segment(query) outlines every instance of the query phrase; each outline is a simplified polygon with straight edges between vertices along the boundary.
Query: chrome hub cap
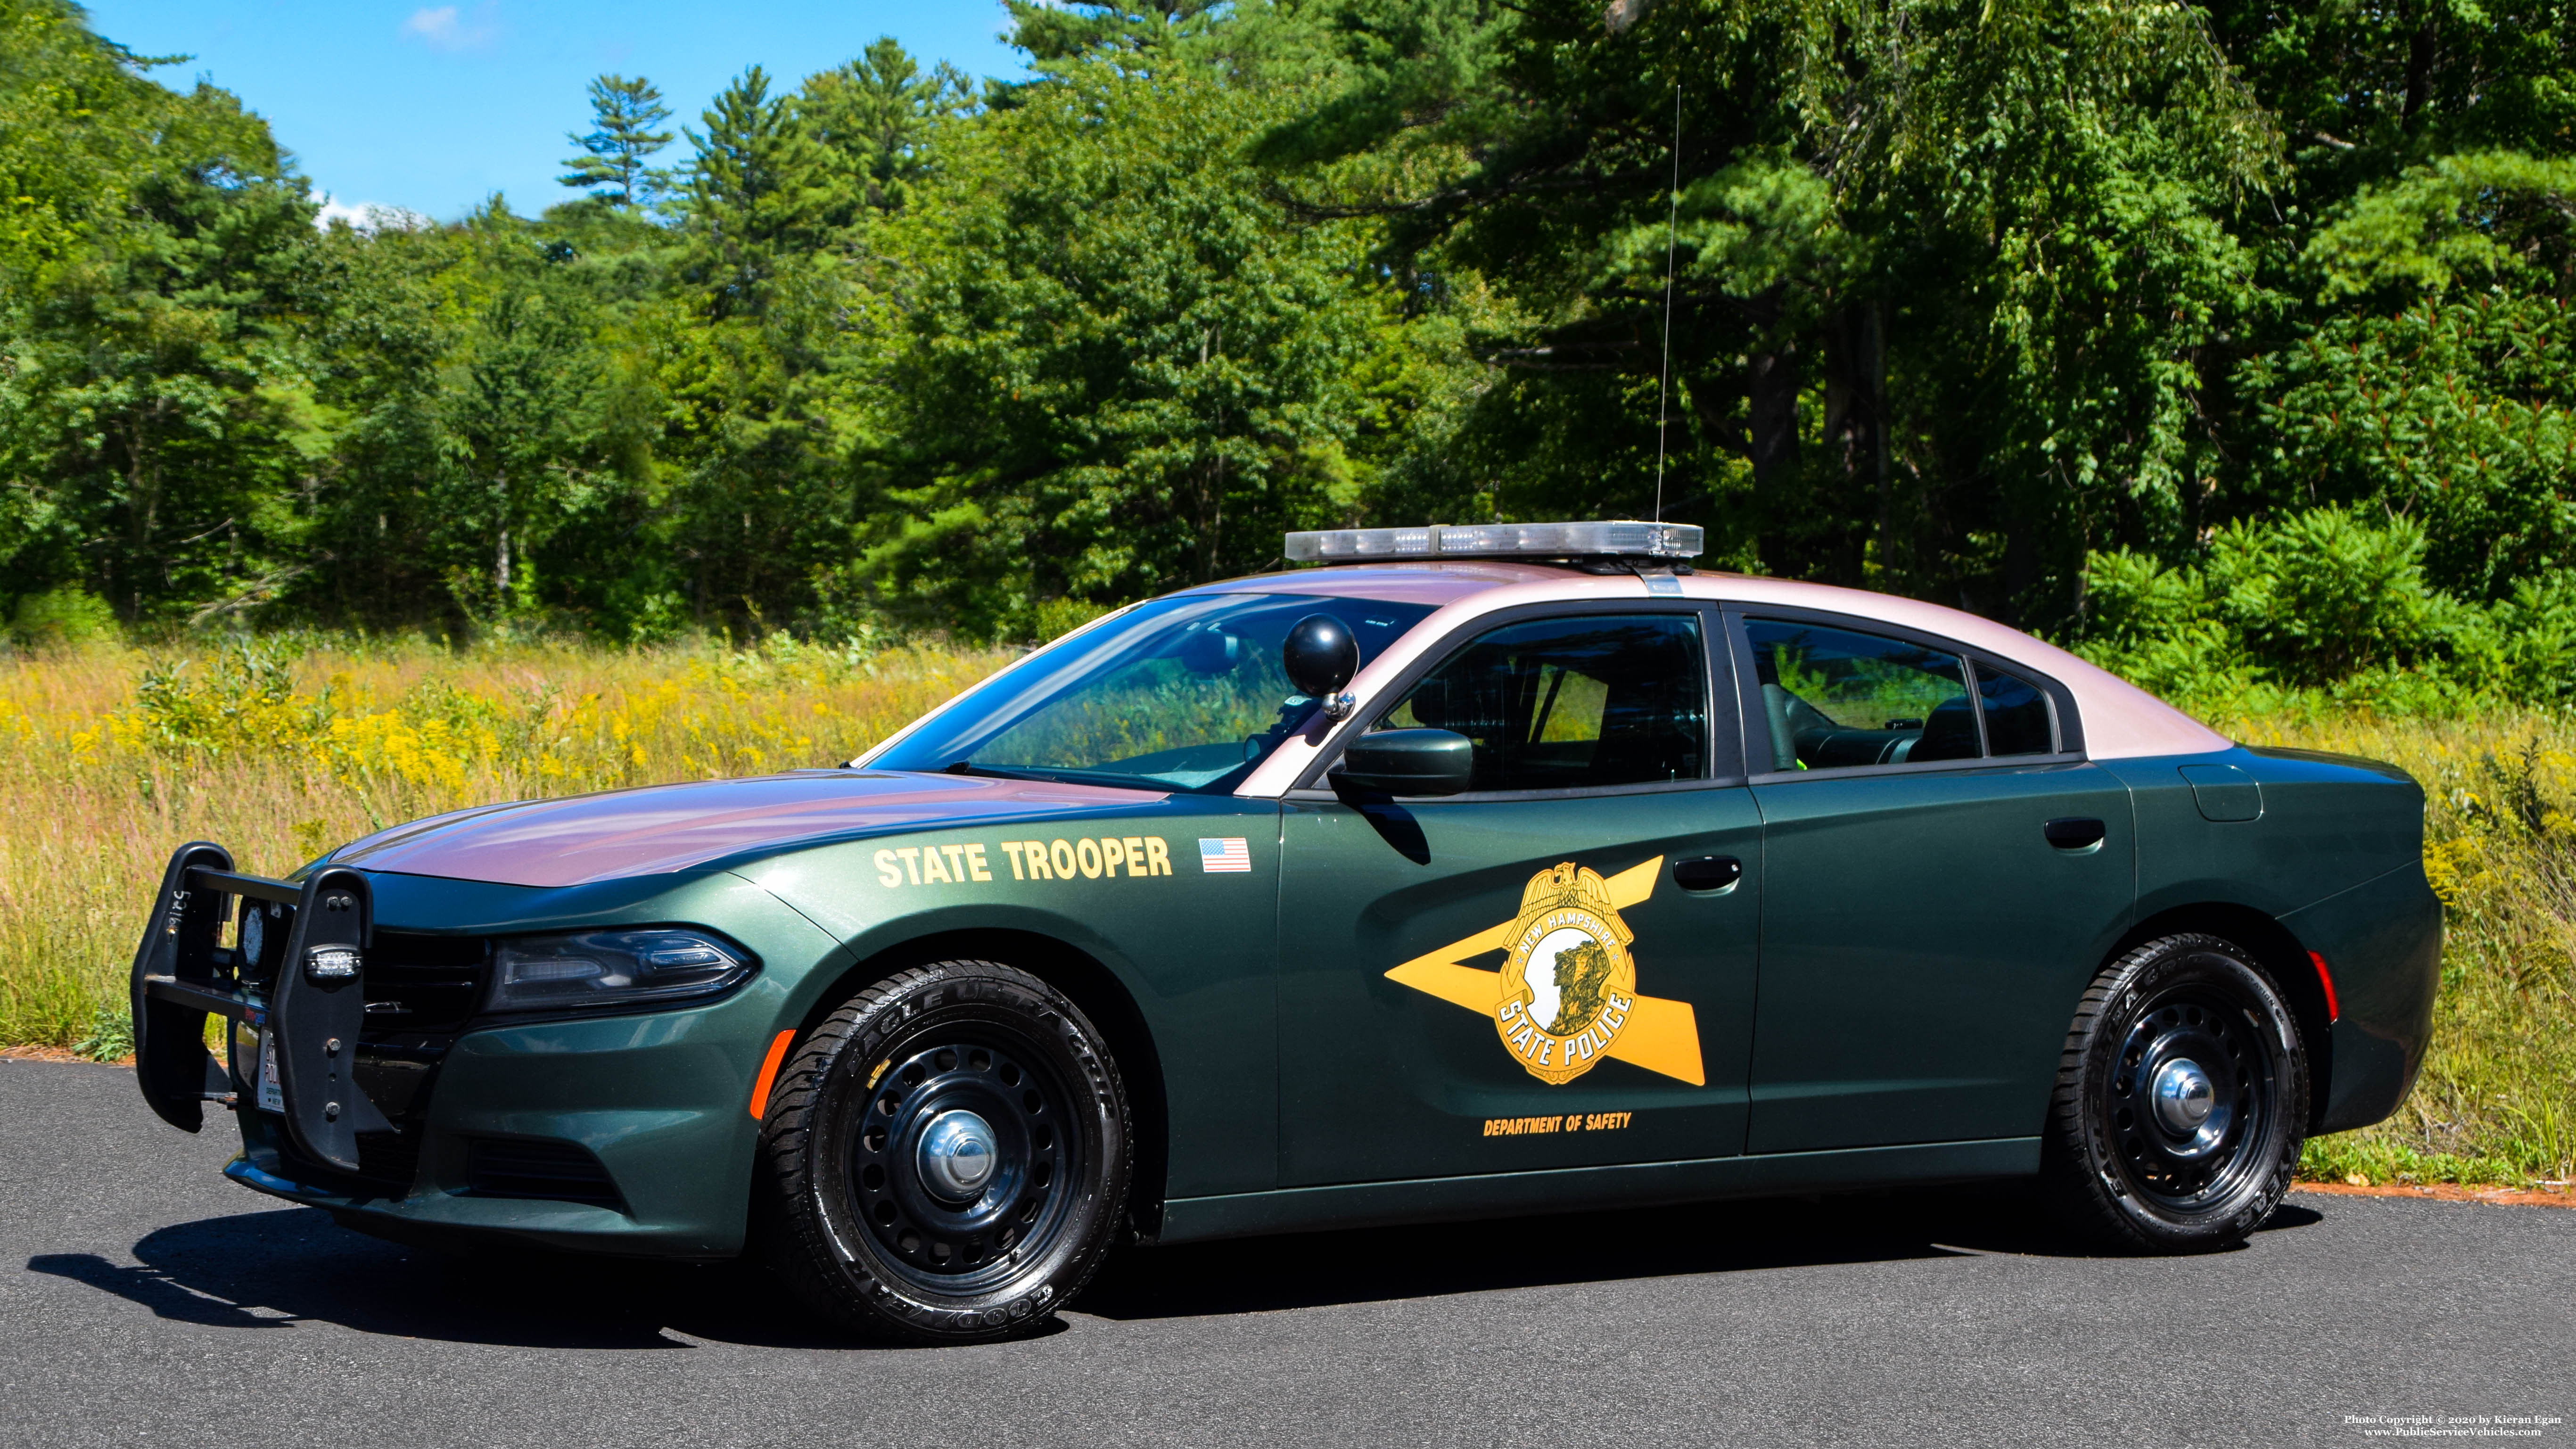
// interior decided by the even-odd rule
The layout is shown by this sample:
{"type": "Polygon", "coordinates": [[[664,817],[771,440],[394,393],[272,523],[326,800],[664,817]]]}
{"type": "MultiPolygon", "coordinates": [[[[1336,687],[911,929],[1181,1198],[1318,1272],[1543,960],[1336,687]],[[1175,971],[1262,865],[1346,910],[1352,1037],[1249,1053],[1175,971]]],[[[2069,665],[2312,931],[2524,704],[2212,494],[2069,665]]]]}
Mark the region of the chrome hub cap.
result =
{"type": "Polygon", "coordinates": [[[996,1137],[985,1120],[971,1111],[953,1110],[938,1115],[923,1133],[918,1151],[919,1169],[924,1183],[937,1195],[957,1202],[978,1197],[998,1164],[996,1137]]]}
{"type": "Polygon", "coordinates": [[[2152,1089],[2154,1111],[2163,1125],[2177,1135],[2192,1135],[2210,1115],[2215,1105],[2215,1094],[2210,1080],[2197,1063],[2187,1058],[2176,1058],[2166,1062],[2157,1072],[2152,1089]]]}
{"type": "Polygon", "coordinates": [[[2153,999],[2128,1025],[2102,1104],[2113,1147],[2133,1188],[2169,1210],[2191,1211],[2228,1198],[2247,1174],[2262,1172],[2277,1090],[2267,1030],[2254,1006],[2215,986],[2194,984],[2153,999]]]}
{"type": "Polygon", "coordinates": [[[878,1067],[848,1137],[851,1206],[902,1275],[943,1292],[973,1292],[1008,1279],[1048,1248],[1073,1213],[1083,1168],[1082,1138],[1073,1127],[1071,1101],[1036,1051],[995,1032],[984,1040],[930,1038],[878,1067]]]}

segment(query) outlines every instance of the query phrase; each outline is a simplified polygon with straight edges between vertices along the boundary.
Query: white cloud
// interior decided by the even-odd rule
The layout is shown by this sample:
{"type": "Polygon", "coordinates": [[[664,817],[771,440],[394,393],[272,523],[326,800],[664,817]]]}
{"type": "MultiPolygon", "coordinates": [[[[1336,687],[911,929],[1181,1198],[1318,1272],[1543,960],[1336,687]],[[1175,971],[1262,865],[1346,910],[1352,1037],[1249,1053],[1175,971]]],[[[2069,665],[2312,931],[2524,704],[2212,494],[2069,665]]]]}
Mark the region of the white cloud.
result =
{"type": "Polygon", "coordinates": [[[498,35],[494,4],[487,3],[479,7],[470,22],[456,5],[423,7],[413,12],[399,28],[403,36],[417,39],[432,50],[455,53],[486,48],[498,35]]]}
{"type": "Polygon", "coordinates": [[[434,224],[428,217],[405,209],[367,202],[341,203],[325,192],[315,191],[308,198],[320,205],[314,221],[317,229],[327,231],[334,222],[344,222],[359,232],[372,233],[389,230],[406,231],[426,230],[434,224]]]}

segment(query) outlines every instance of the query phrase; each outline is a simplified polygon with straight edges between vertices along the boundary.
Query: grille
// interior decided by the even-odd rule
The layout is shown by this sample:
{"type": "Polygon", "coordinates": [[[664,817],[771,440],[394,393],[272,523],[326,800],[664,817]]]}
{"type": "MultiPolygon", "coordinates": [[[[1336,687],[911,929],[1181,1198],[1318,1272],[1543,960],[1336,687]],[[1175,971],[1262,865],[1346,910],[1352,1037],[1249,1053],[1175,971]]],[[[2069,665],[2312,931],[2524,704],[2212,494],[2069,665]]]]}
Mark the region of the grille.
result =
{"type": "Polygon", "coordinates": [[[301,1179],[357,1193],[402,1197],[417,1183],[422,1140],[439,1065],[481,1000],[488,950],[482,939],[385,930],[374,933],[363,961],[361,987],[365,995],[365,1024],[351,1064],[355,1080],[395,1130],[357,1134],[358,1173],[341,1174],[304,1160],[281,1142],[282,1151],[301,1179]]]}
{"type": "Polygon", "coordinates": [[[366,994],[366,1039],[458,1032],[472,1016],[480,1000],[488,951],[483,939],[391,931],[375,932],[364,965],[363,987],[366,994]]]}
{"type": "Polygon", "coordinates": [[[622,1199],[612,1179],[595,1156],[577,1143],[544,1139],[475,1138],[469,1144],[467,1192],[477,1196],[572,1201],[623,1211],[622,1199]]]}

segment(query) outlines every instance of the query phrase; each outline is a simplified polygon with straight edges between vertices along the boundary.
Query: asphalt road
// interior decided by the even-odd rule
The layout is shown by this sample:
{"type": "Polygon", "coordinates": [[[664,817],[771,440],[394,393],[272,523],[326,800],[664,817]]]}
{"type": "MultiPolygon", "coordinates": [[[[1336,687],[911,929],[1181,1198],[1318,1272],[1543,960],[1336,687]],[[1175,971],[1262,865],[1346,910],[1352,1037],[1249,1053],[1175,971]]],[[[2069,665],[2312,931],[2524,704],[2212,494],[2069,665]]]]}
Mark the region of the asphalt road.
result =
{"type": "MultiPolygon", "coordinates": [[[[2008,1194],[1953,1190],[1296,1237],[1126,1253],[1051,1334],[1001,1346],[900,1352],[852,1348],[826,1338],[753,1273],[535,1255],[456,1259],[385,1245],[227,1183],[228,1119],[189,1139],[152,1120],[124,1069],[0,1060],[0,1441],[11,1444],[396,1445],[1343,1443],[1421,1445],[2024,1443],[2184,1445],[2363,1442],[2349,1415],[2576,1415],[2576,1211],[2303,1196],[2241,1252],[2191,1259],[2094,1259],[2057,1250],[2008,1194]]],[[[2536,1441],[2576,1446],[2576,1427],[2560,1422],[2536,1441]]]]}

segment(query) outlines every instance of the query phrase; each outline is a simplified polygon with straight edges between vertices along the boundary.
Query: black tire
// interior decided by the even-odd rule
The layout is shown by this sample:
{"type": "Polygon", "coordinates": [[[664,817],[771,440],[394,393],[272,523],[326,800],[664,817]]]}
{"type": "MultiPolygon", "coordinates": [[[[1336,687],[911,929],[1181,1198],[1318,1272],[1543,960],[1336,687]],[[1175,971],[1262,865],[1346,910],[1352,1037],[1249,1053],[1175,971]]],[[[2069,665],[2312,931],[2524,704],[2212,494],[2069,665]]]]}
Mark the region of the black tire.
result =
{"type": "Polygon", "coordinates": [[[828,1017],[790,1056],[765,1107],[761,1148],[770,1188],[764,1235],[772,1266],[798,1295],[829,1320],[869,1338],[936,1343],[984,1341],[1028,1331],[1081,1291],[1110,1247],[1123,1212],[1131,1159],[1131,1120],[1116,1065],[1098,1032],[1062,994],[1027,973],[989,961],[949,961],[903,970],[860,991],[828,1017]]]}
{"type": "Polygon", "coordinates": [[[2084,996],[2065,1043],[2042,1147],[2043,1190],[2064,1224],[2098,1244],[2127,1251],[2194,1252],[2233,1246],[2269,1218],[2288,1191],[2301,1150],[2308,1111],[2307,1059],[2295,1015],[2249,952],[2221,938],[2197,934],[2167,937],[2136,947],[2104,970],[2084,996]]]}

